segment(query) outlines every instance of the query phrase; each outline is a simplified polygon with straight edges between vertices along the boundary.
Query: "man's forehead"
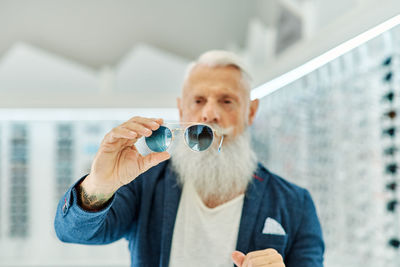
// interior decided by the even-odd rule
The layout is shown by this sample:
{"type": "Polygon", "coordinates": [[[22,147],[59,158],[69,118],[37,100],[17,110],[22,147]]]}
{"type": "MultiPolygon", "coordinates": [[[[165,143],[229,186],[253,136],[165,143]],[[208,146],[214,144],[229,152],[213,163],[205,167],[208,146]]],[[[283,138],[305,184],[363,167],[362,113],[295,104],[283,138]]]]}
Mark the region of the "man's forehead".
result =
{"type": "Polygon", "coordinates": [[[215,89],[222,90],[227,92],[236,93],[240,93],[240,91],[245,89],[243,83],[240,70],[237,67],[229,65],[230,66],[220,66],[212,67],[204,65],[198,65],[193,68],[188,77],[184,86],[184,92],[197,92],[208,89],[208,90],[215,89]]]}
{"type": "Polygon", "coordinates": [[[241,73],[240,69],[236,66],[232,65],[218,66],[212,66],[201,64],[199,64],[194,66],[190,72],[190,73],[188,78],[195,78],[199,76],[210,75],[214,77],[223,76],[241,77],[241,73]]]}
{"type": "Polygon", "coordinates": [[[203,97],[214,95],[212,96],[221,97],[240,97],[242,93],[242,89],[234,87],[206,85],[207,84],[199,84],[198,86],[187,88],[185,91],[186,95],[197,96],[205,96],[203,97]]]}

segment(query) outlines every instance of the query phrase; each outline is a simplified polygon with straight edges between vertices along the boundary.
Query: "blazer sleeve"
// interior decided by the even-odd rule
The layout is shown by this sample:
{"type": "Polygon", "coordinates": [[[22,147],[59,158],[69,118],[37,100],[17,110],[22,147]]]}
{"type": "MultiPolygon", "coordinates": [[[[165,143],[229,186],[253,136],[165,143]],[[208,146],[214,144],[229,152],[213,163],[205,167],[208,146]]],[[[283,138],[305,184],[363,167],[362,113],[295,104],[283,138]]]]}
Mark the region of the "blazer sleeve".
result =
{"type": "Polygon", "coordinates": [[[56,212],[54,224],[56,234],[59,239],[64,242],[86,244],[107,244],[118,240],[124,236],[130,229],[136,217],[138,202],[137,196],[131,183],[120,188],[113,196],[108,206],[99,211],[95,212],[87,211],[81,208],[77,203],[77,193],[74,187],[87,176],[84,176],[69,189],[59,202],[56,212]]]}
{"type": "Polygon", "coordinates": [[[285,258],[286,267],[322,267],[323,265],[324,244],[321,227],[313,201],[308,191],[304,189],[303,211],[299,228],[295,235],[293,243],[285,258]]]}

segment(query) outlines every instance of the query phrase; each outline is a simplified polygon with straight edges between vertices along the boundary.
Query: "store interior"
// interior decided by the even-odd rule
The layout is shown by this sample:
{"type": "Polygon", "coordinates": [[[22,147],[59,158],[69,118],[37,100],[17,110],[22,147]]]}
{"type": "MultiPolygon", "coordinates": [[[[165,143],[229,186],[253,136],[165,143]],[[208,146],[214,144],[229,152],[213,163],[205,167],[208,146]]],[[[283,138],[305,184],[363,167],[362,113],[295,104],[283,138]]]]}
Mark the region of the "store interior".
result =
{"type": "Polygon", "coordinates": [[[89,246],[62,243],[57,238],[53,227],[55,211],[60,198],[73,183],[90,171],[91,163],[104,136],[110,129],[134,116],[159,117],[172,121],[179,119],[176,100],[180,94],[187,65],[208,49],[222,49],[234,52],[242,58],[249,68],[252,78],[251,97],[260,99],[260,107],[251,131],[254,148],[260,161],[272,171],[309,190],[312,196],[321,222],[326,249],[324,265],[328,267],[351,266],[400,266],[400,193],[399,146],[400,78],[400,2],[395,0],[295,0],[149,1],[103,1],[0,0],[0,266],[116,266],[129,266],[130,258],[126,240],[105,246],[89,246]]]}

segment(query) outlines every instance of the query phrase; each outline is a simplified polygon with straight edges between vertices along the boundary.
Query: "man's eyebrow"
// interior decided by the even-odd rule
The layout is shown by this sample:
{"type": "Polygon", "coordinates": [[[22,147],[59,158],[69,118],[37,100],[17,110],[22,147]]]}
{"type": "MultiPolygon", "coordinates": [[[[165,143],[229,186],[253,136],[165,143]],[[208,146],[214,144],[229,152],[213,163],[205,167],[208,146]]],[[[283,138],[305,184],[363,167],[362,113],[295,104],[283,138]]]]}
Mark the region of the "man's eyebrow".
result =
{"type": "Polygon", "coordinates": [[[225,94],[221,94],[220,97],[221,98],[229,98],[233,99],[237,101],[239,98],[239,97],[234,94],[230,94],[224,93],[225,94]]]}
{"type": "Polygon", "coordinates": [[[204,95],[199,94],[195,94],[194,96],[193,94],[193,98],[205,98],[204,95]]]}

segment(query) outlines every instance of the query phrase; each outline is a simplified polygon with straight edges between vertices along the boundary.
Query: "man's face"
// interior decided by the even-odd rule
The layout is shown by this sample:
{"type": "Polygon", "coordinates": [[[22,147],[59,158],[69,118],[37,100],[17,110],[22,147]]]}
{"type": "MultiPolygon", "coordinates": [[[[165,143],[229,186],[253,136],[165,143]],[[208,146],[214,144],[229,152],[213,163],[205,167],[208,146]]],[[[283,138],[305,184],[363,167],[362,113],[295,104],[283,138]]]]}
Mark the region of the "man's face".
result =
{"type": "Polygon", "coordinates": [[[225,66],[211,67],[204,65],[197,65],[192,71],[185,83],[183,89],[182,99],[178,99],[178,105],[181,121],[188,122],[194,122],[213,123],[223,128],[232,128],[231,134],[227,136],[227,140],[240,134],[245,130],[246,126],[252,124],[258,105],[258,100],[250,101],[249,96],[249,92],[242,79],[241,72],[235,66],[225,66]]]}

